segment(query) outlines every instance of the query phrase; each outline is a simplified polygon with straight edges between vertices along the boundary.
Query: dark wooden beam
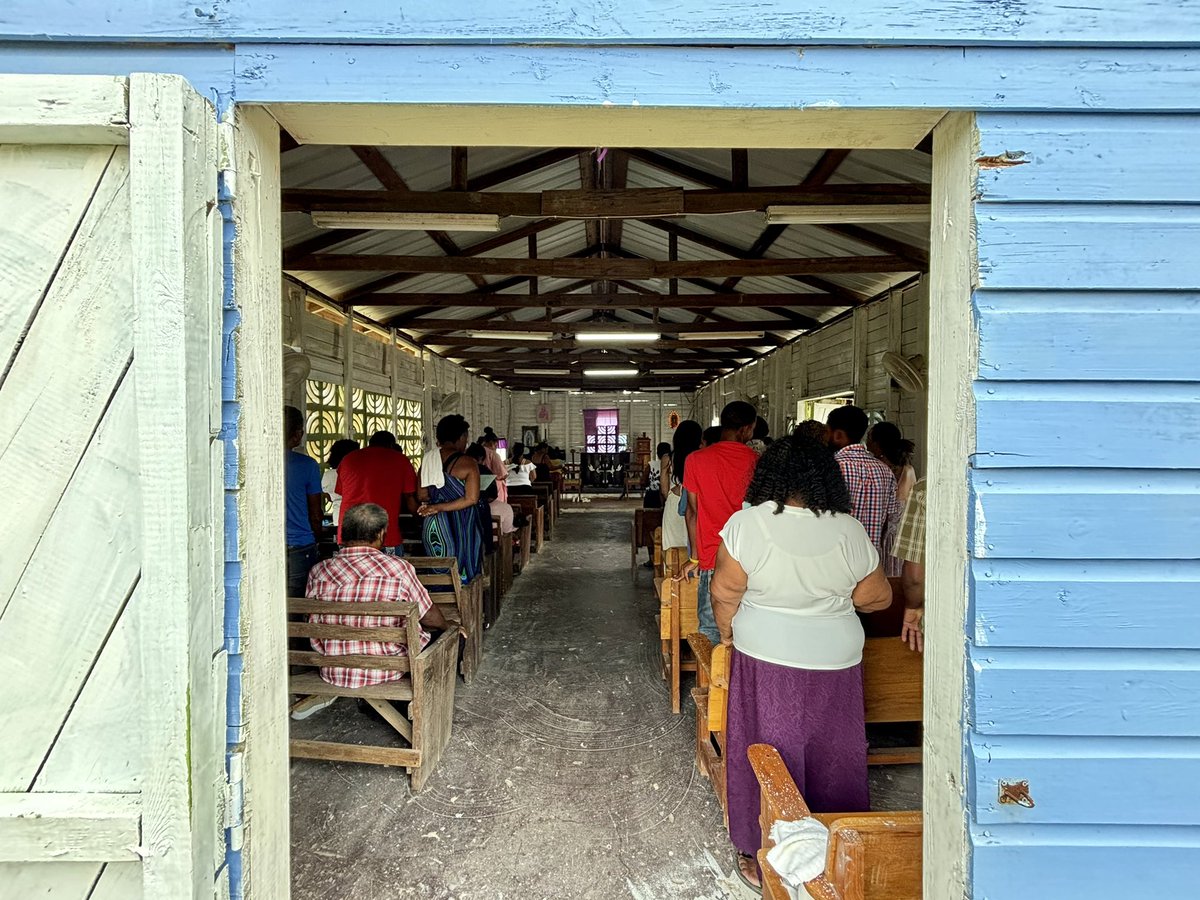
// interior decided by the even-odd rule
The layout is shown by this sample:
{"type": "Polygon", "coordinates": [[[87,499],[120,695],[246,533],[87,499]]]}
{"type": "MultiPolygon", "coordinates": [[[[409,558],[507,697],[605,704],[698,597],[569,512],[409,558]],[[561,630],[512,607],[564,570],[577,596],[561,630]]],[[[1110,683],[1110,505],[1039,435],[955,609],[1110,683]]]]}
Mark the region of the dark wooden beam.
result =
{"type": "Polygon", "coordinates": [[[886,236],[857,225],[839,225],[828,224],[817,226],[823,230],[849,238],[873,249],[906,259],[921,267],[922,270],[927,270],[929,263],[929,252],[921,248],[886,236]]]}
{"type": "Polygon", "coordinates": [[[637,293],[609,292],[594,294],[555,291],[536,295],[483,293],[380,293],[360,296],[354,301],[361,306],[429,306],[435,309],[454,307],[518,309],[522,308],[583,309],[603,308],[622,309],[669,308],[757,308],[824,307],[842,305],[828,295],[816,293],[727,293],[670,295],[647,291],[637,293]]]}
{"type": "MultiPolygon", "coordinates": [[[[603,163],[603,183],[606,188],[614,190],[625,190],[627,185],[629,157],[622,149],[610,149],[603,163]]],[[[620,249],[623,236],[624,218],[602,220],[601,241],[602,246],[620,249]]]]}
{"type": "MultiPolygon", "coordinates": [[[[644,332],[650,329],[648,325],[628,322],[604,322],[500,321],[492,319],[429,319],[416,320],[405,326],[405,331],[440,332],[471,331],[497,331],[504,332],[577,334],[583,332],[644,332]]],[[[740,332],[791,331],[798,330],[793,323],[780,319],[737,322],[695,322],[687,323],[661,322],[652,327],[662,333],[673,334],[740,332]]]]}
{"type": "Polygon", "coordinates": [[[326,254],[311,255],[294,261],[293,269],[316,271],[382,271],[504,276],[570,278],[597,280],[626,279],[633,280],[738,276],[745,277],[768,277],[794,275],[854,274],[918,271],[911,262],[894,256],[851,256],[784,259],[659,260],[622,258],[606,259],[585,259],[562,257],[535,260],[488,257],[442,257],[377,254],[326,254]]]}
{"type": "MultiPolygon", "coordinates": [[[[557,220],[541,219],[461,248],[458,255],[463,256],[470,256],[489,252],[561,224],[557,220]]],[[[360,286],[340,297],[340,301],[345,302],[400,284],[417,276],[411,272],[391,275],[360,286]]],[[[498,290],[503,288],[493,284],[485,285],[480,290],[498,290]]],[[[289,265],[287,256],[285,256],[284,268],[289,265]]],[[[523,278],[514,283],[520,283],[523,278]]]]}
{"type": "Polygon", "coordinates": [[[289,267],[293,261],[328,249],[341,243],[369,234],[371,230],[361,229],[333,229],[300,242],[285,250],[282,256],[282,263],[285,268],[289,267]]]}
{"type": "Polygon", "coordinates": [[[453,146],[451,150],[451,191],[468,191],[468,170],[469,148],[465,146],[453,146]]]}
{"type": "Polygon", "coordinates": [[[654,151],[639,148],[626,150],[631,158],[664,172],[675,175],[692,183],[712,188],[726,188],[731,187],[729,180],[720,175],[674,160],[654,151]]]}
{"type": "MultiPolygon", "coordinates": [[[[407,184],[378,148],[366,146],[356,146],[351,148],[360,161],[367,167],[387,191],[403,195],[411,194],[407,184]]],[[[445,231],[431,230],[426,233],[446,256],[455,256],[461,253],[457,244],[445,231]]],[[[477,288],[486,285],[486,280],[478,275],[468,275],[471,281],[477,288]]]]}
{"type": "MultiPolygon", "coordinates": [[[[500,348],[511,348],[516,346],[529,350],[566,350],[592,346],[572,339],[539,340],[520,343],[511,338],[469,337],[438,335],[431,334],[423,341],[426,345],[450,348],[482,348],[486,350],[496,351],[500,348]]],[[[643,347],[656,350],[664,350],[721,348],[747,352],[752,348],[770,349],[778,343],[773,335],[768,334],[762,338],[732,340],[720,338],[705,338],[690,340],[664,338],[651,343],[636,345],[639,349],[643,347]]],[[[628,347],[633,345],[614,345],[618,348],[628,347]]]]}
{"type": "Polygon", "coordinates": [[[371,212],[413,212],[433,214],[481,213],[501,216],[552,217],[571,219],[610,218],[644,218],[687,215],[712,215],[763,210],[770,205],[864,205],[929,204],[928,185],[883,183],[821,186],[773,186],[744,191],[712,190],[685,190],[678,188],[634,188],[603,190],[567,190],[536,193],[448,191],[434,192],[373,191],[300,188],[283,190],[283,210],[288,212],[320,210],[371,212]]]}
{"type": "Polygon", "coordinates": [[[579,151],[574,148],[553,148],[499,168],[469,178],[467,185],[468,191],[483,191],[530,174],[544,168],[572,159],[579,151]]]}
{"type": "Polygon", "coordinates": [[[748,190],[749,184],[748,149],[731,149],[731,180],[733,189],[743,191],[748,190]]]}
{"type": "MultiPolygon", "coordinates": [[[[836,170],[848,156],[850,150],[825,150],[814,166],[800,183],[800,187],[816,188],[822,186],[835,174],[836,170]]],[[[755,258],[763,257],[789,226],[783,225],[768,225],[750,249],[755,258]]],[[[729,278],[721,287],[726,290],[733,290],[738,282],[738,278],[729,278]]]]}

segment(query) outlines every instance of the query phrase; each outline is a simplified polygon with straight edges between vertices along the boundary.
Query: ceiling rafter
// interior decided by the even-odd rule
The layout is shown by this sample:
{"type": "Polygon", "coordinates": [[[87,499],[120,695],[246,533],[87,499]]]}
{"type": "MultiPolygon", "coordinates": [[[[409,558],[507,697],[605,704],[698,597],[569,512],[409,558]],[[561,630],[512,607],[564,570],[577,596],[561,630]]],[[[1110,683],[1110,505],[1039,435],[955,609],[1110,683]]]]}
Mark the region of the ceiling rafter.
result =
{"type": "MultiPolygon", "coordinates": [[[[353,146],[352,151],[356,156],[371,172],[387,191],[402,193],[411,193],[407,184],[399,173],[378,148],[367,146],[353,146]]],[[[429,230],[427,236],[448,256],[454,256],[461,253],[459,246],[445,231],[429,230]]],[[[479,275],[468,274],[468,277],[477,288],[487,284],[486,279],[479,275]]]]}

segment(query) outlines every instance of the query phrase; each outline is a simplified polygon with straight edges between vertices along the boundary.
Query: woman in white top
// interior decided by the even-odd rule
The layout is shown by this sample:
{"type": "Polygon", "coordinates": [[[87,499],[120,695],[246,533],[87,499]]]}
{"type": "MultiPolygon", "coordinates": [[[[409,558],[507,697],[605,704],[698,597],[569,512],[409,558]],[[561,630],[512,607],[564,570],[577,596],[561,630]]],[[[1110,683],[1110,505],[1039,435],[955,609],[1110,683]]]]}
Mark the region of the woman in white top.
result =
{"type": "Polygon", "coordinates": [[[336,493],[337,477],[337,468],[346,455],[361,448],[356,441],[349,439],[341,439],[334,442],[330,450],[327,462],[327,468],[323,474],[321,482],[322,490],[328,497],[332,511],[332,521],[336,527],[340,522],[341,495],[336,493]]]}
{"type": "Polygon", "coordinates": [[[688,548],[688,539],[686,520],[686,495],[682,483],[687,458],[693,452],[699,449],[703,428],[694,420],[684,420],[677,426],[673,436],[672,452],[666,459],[660,475],[663,494],[662,544],[664,550],[677,547],[688,548]]]}
{"type": "Polygon", "coordinates": [[[508,493],[518,495],[522,494],[533,495],[532,481],[536,479],[536,465],[527,457],[525,445],[518,443],[513,448],[511,463],[508,468],[508,476],[507,481],[508,493]]]}
{"type": "Polygon", "coordinates": [[[861,666],[864,633],[855,611],[872,612],[888,607],[892,594],[876,550],[861,524],[850,513],[850,496],[833,453],[814,441],[792,437],[772,443],[762,456],[746,494],[747,507],[733,514],[723,529],[711,589],[714,614],[723,643],[733,643],[726,731],[726,782],[730,837],[738,852],[738,868],[744,880],[759,885],[755,854],[761,845],[758,785],[745,754],[752,743],[769,743],[779,750],[803,797],[814,812],[851,812],[868,810],[867,761],[861,666]]]}

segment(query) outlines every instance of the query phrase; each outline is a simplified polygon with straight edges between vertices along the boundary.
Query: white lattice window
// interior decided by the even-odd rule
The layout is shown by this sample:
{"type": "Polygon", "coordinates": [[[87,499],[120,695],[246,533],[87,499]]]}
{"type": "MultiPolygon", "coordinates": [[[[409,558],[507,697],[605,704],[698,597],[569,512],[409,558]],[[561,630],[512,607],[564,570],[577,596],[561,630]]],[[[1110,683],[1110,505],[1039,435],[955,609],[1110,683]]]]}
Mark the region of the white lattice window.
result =
{"type": "Polygon", "coordinates": [[[387,395],[357,388],[352,391],[352,408],[354,427],[354,437],[364,446],[373,434],[379,431],[390,431],[392,418],[392,399],[387,395]]]}
{"type": "Polygon", "coordinates": [[[397,420],[397,439],[404,453],[412,459],[416,459],[420,457],[423,451],[423,410],[421,401],[398,399],[396,408],[397,420]]]}
{"type": "Polygon", "coordinates": [[[306,382],[307,430],[305,447],[308,454],[318,461],[323,472],[327,466],[328,456],[333,443],[343,436],[343,385],[311,379],[306,382]]]}

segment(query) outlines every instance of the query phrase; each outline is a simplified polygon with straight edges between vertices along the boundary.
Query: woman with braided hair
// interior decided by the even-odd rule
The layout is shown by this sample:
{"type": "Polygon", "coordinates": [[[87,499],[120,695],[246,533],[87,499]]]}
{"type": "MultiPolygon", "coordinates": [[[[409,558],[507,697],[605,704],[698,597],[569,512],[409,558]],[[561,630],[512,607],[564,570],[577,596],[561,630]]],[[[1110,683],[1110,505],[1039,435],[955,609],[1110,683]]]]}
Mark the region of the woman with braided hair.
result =
{"type": "Polygon", "coordinates": [[[850,513],[850,496],[836,459],[826,446],[807,438],[793,436],[770,444],[759,461],[745,497],[748,506],[732,515],[722,531],[711,588],[713,609],[721,640],[733,647],[727,717],[726,774],[730,837],[738,853],[738,874],[754,887],[760,884],[754,855],[761,845],[759,788],[745,753],[752,743],[767,743],[777,747],[802,794],[814,812],[854,812],[869,809],[861,663],[864,635],[855,611],[872,612],[888,607],[892,594],[876,549],[860,523],[850,513]]]}

